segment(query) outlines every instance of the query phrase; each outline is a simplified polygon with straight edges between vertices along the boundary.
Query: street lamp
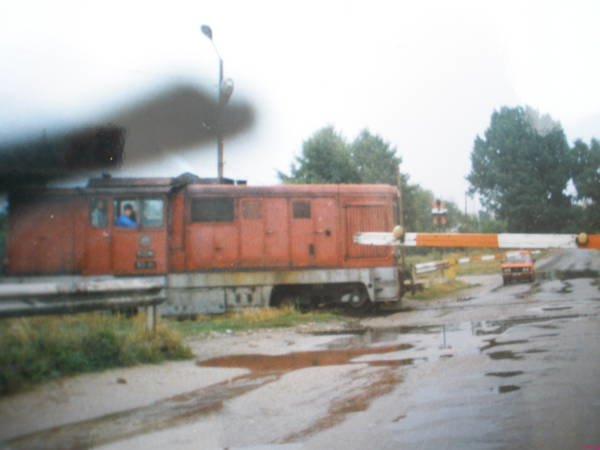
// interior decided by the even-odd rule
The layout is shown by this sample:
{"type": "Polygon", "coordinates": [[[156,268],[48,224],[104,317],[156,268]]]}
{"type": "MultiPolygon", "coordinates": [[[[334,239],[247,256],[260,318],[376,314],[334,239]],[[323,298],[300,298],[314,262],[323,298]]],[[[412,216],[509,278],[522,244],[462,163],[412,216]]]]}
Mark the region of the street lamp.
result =
{"type": "Polygon", "coordinates": [[[223,139],[221,123],[222,121],[224,107],[232,94],[233,90],[233,82],[230,78],[224,79],[223,76],[223,61],[213,40],[213,35],[211,27],[205,24],[200,27],[202,32],[211,42],[219,60],[219,71],[218,94],[218,106],[216,126],[218,159],[218,177],[219,183],[223,183],[223,170],[224,166],[223,147],[223,139]]]}

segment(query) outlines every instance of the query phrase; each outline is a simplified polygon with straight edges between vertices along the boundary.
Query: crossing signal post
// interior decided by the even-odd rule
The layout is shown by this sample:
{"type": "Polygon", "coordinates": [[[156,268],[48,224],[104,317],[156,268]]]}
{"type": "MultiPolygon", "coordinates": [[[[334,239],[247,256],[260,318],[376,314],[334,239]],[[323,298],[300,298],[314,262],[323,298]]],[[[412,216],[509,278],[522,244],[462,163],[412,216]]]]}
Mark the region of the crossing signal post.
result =
{"type": "Polygon", "coordinates": [[[433,223],[436,228],[441,229],[445,227],[447,223],[447,209],[444,202],[439,199],[435,199],[432,204],[432,211],[433,223]]]}

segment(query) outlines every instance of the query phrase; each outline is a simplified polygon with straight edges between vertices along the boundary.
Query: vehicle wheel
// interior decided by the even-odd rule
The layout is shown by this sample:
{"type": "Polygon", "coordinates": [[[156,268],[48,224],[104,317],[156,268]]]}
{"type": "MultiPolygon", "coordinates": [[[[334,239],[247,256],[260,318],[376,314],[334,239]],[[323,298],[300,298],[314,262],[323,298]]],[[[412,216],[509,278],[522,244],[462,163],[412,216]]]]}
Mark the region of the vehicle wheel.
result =
{"type": "Polygon", "coordinates": [[[367,309],[370,304],[371,303],[367,293],[361,290],[357,290],[352,294],[348,303],[351,309],[356,310],[360,310],[367,309]]]}

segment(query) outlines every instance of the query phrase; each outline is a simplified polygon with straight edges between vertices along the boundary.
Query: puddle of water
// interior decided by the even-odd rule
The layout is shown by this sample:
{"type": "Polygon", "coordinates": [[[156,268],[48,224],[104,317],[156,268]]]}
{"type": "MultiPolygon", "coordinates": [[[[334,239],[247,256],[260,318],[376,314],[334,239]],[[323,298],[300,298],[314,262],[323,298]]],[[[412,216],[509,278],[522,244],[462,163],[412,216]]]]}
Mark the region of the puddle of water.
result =
{"type": "Polygon", "coordinates": [[[512,385],[504,385],[498,387],[498,393],[501,394],[507,393],[519,390],[521,389],[520,386],[512,385]]]}
{"type": "Polygon", "coordinates": [[[571,306],[559,306],[555,307],[546,307],[542,308],[542,311],[557,311],[568,310],[574,308],[571,306]]]}
{"type": "Polygon", "coordinates": [[[534,339],[543,338],[555,337],[560,335],[560,333],[544,333],[546,334],[541,334],[535,335],[530,338],[534,339]]]}
{"type": "MultiPolygon", "coordinates": [[[[353,345],[367,346],[374,343],[396,341],[409,341],[415,345],[410,353],[411,361],[405,360],[405,364],[413,364],[419,359],[433,361],[437,359],[449,358],[456,354],[468,354],[480,352],[486,352],[491,359],[508,359],[519,360],[524,358],[523,353],[542,353],[548,350],[534,349],[524,352],[488,351],[497,347],[526,344],[533,338],[548,338],[556,336],[550,333],[531,337],[524,339],[502,340],[499,336],[515,326],[530,326],[543,329],[555,329],[560,328],[550,321],[578,318],[578,313],[549,316],[527,316],[515,317],[503,320],[474,321],[440,325],[410,326],[389,327],[381,329],[359,329],[351,336],[342,337],[330,344],[329,349],[343,349],[353,345]],[[482,336],[491,336],[482,342],[477,339],[482,336]],[[443,354],[445,349],[452,349],[452,354],[443,354]]],[[[557,307],[558,312],[564,307],[557,307]]],[[[382,364],[393,364],[386,362],[382,364]]]]}
{"type": "Polygon", "coordinates": [[[549,351],[545,349],[528,349],[530,350],[525,350],[524,353],[531,354],[543,353],[547,353],[549,351]]]}
{"type": "Polygon", "coordinates": [[[495,360],[502,360],[506,359],[513,360],[518,360],[522,359],[522,357],[511,351],[495,351],[497,352],[493,352],[487,353],[487,356],[495,360]]]}
{"type": "Polygon", "coordinates": [[[596,278],[600,277],[600,271],[589,269],[585,269],[581,270],[558,270],[538,272],[538,275],[540,275],[545,279],[551,280],[554,279],[564,280],[582,278],[596,278]]]}
{"type": "Polygon", "coordinates": [[[526,339],[513,340],[507,341],[497,341],[496,338],[485,340],[489,343],[488,344],[479,348],[481,351],[485,351],[491,348],[493,348],[499,346],[504,346],[521,344],[530,342],[526,339]]]}
{"type": "MultiPolygon", "coordinates": [[[[226,356],[213,358],[196,362],[199,366],[231,368],[244,368],[256,373],[287,372],[304,368],[337,365],[353,364],[355,359],[361,356],[388,354],[413,348],[412,344],[397,344],[387,346],[329,350],[297,352],[280,355],[248,354],[226,356]]],[[[363,364],[378,365],[403,365],[413,363],[407,359],[397,360],[384,360],[359,362],[363,364]]]]}
{"type": "Polygon", "coordinates": [[[524,373],[523,371],[500,371],[498,372],[489,372],[484,375],[489,376],[505,378],[507,378],[512,377],[520,375],[524,373]]]}

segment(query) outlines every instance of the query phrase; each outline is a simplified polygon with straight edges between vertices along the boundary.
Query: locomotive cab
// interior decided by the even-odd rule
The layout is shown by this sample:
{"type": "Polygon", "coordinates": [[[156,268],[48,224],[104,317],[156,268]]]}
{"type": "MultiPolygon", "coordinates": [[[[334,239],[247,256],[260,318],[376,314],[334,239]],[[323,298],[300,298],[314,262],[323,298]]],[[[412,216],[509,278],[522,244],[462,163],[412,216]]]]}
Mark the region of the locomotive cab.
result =
{"type": "Polygon", "coordinates": [[[166,255],[167,235],[165,214],[166,204],[166,197],[157,195],[143,196],[106,196],[90,198],[88,204],[89,211],[85,242],[85,250],[86,262],[84,266],[84,274],[96,274],[113,273],[117,275],[160,274],[166,273],[167,267],[166,255]]]}
{"type": "Polygon", "coordinates": [[[111,273],[117,275],[151,275],[167,273],[167,200],[168,184],[155,180],[147,186],[128,186],[127,190],[115,184],[122,184],[125,180],[101,179],[91,181],[89,187],[93,190],[88,197],[85,242],[85,263],[82,270],[85,275],[104,274],[111,273]]]}

